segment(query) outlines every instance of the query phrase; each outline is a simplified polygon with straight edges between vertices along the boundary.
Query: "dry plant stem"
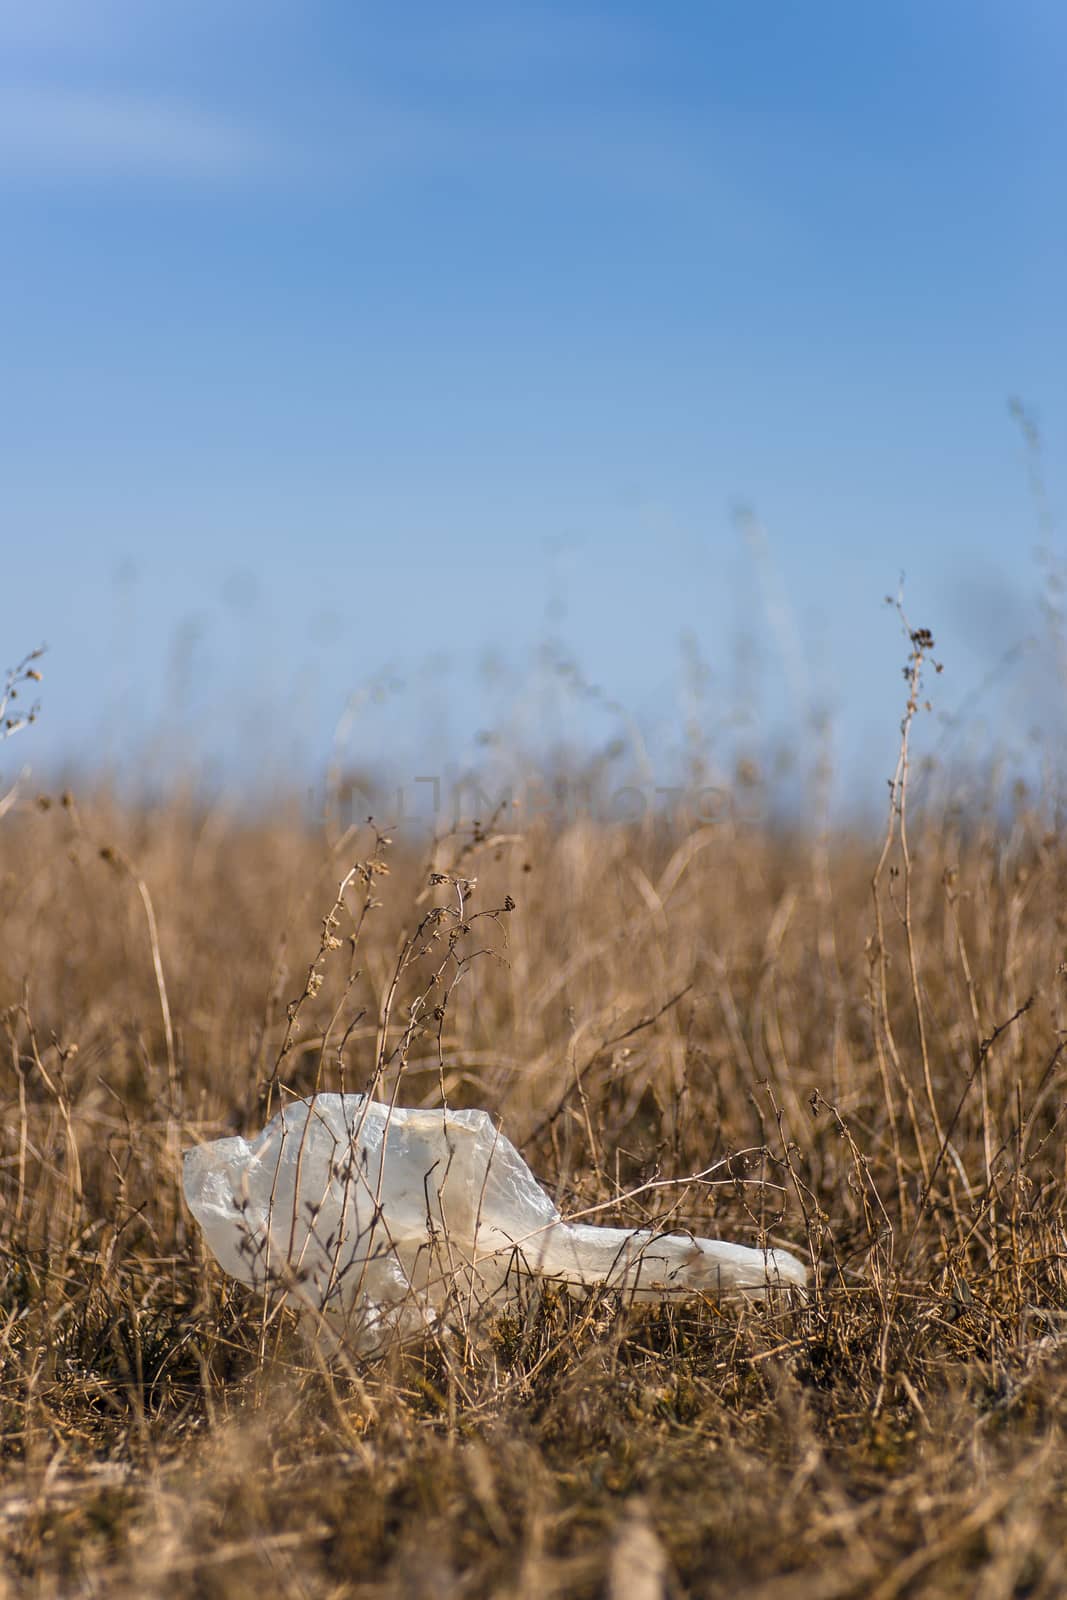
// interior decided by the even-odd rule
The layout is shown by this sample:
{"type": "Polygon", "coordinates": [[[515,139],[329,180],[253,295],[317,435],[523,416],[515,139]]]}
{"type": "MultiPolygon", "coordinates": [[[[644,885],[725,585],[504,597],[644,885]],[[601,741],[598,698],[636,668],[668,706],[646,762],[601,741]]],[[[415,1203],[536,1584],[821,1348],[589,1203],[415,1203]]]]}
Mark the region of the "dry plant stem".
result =
{"type": "Polygon", "coordinates": [[[166,1147],[169,1163],[176,1169],[180,1125],[183,1118],[180,1085],[172,1020],[153,901],[146,881],[123,852],[114,845],[105,845],[100,850],[101,858],[125,873],[136,887],[144,911],[156,990],[163,1028],[166,1057],[168,1101],[167,1116],[166,1147]]]}
{"type": "Polygon", "coordinates": [[[6,672],[0,690],[0,743],[22,731],[36,721],[40,707],[35,704],[25,712],[12,712],[12,702],[19,698],[20,688],[27,683],[39,684],[43,676],[34,664],[45,654],[45,647],[41,646],[27,654],[16,666],[6,672]]]}
{"type": "MultiPolygon", "coordinates": [[[[66,1199],[67,1226],[64,1231],[64,1248],[69,1250],[81,1223],[84,1196],[80,1152],[72,1121],[69,1095],[62,1076],[63,1056],[57,1047],[59,1070],[54,1078],[45,1067],[30,1011],[28,986],[25,986],[18,1012],[24,1023],[32,1064],[53,1100],[62,1125],[67,1156],[68,1181],[66,1199]]],[[[20,1200],[24,1189],[24,1156],[20,1156],[20,1200]]],[[[13,1034],[12,1047],[16,1060],[18,1052],[17,1042],[13,1034]]]]}
{"type": "MultiPolygon", "coordinates": [[[[989,1037],[980,1043],[973,1069],[963,1089],[947,1130],[942,1136],[941,1143],[929,1181],[921,1198],[904,1256],[905,1262],[913,1249],[922,1215],[930,1205],[932,1189],[944,1160],[967,1099],[976,1080],[981,1077],[989,1054],[999,1039],[1030,1010],[1036,997],[1032,996],[1011,1015],[997,1026],[989,1037]]],[[[992,1178],[992,1161],[990,1161],[990,1176],[987,1189],[987,1199],[991,1236],[994,1247],[991,1253],[992,1263],[996,1268],[996,1193],[992,1178]]],[[[1021,1136],[1024,1120],[1019,1116],[1016,1122],[1017,1134],[1021,1136]]],[[[1021,1168],[1021,1160],[1016,1164],[1021,1168]]]]}
{"type": "MultiPolygon", "coordinates": [[[[170,1103],[170,1129],[168,1133],[168,1145],[181,1115],[180,1094],[173,1029],[160,948],[157,923],[150,893],[143,878],[134,874],[135,881],[144,908],[148,930],[154,974],[159,998],[167,1057],[168,1088],[170,1103]]],[[[126,862],[127,870],[132,870],[126,862]]]]}
{"type": "MultiPolygon", "coordinates": [[[[904,1098],[925,1189],[930,1185],[930,1165],[909,1079],[901,1061],[892,1021],[888,990],[888,951],[882,905],[882,880],[895,843],[901,850],[904,899],[899,913],[904,930],[912,998],[927,1102],[939,1145],[944,1140],[933,1087],[913,927],[912,902],[912,866],[907,834],[907,802],[911,727],[919,707],[923,664],[933,641],[925,630],[910,630],[898,601],[898,609],[912,648],[905,671],[907,696],[896,769],[890,784],[890,801],[886,832],[871,882],[875,918],[876,1018],[904,1098]]],[[[891,1083],[879,1048],[879,1056],[888,1115],[896,1137],[896,1122],[891,1083]]],[[[898,1180],[902,1217],[908,1212],[904,1178],[905,1162],[898,1146],[896,1152],[898,1180]]]]}
{"type": "MultiPolygon", "coordinates": [[[[456,952],[459,938],[469,933],[473,923],[487,918],[498,925],[502,912],[511,909],[510,898],[501,909],[467,915],[466,902],[477,881],[457,878],[442,872],[431,873],[431,887],[448,886],[455,891],[457,905],[432,907],[421,919],[412,935],[402,939],[380,1013],[374,1075],[367,1089],[363,1115],[358,1120],[352,1136],[354,1148],[374,1099],[381,1094],[387,1070],[396,1068],[389,1099],[390,1114],[397,1105],[412,1043],[423,1027],[423,1020],[435,991],[441,994],[435,1009],[439,1023],[443,1020],[452,991],[478,956],[496,954],[488,949],[460,955],[456,952]],[[442,940],[444,928],[448,928],[445,953],[422,990],[409,1004],[408,1020],[394,1049],[388,1050],[389,1025],[404,973],[415,962],[430,955],[442,940]],[[451,966],[454,970],[451,982],[445,986],[444,975],[451,966]]],[[[374,1199],[376,1210],[380,1210],[385,1168],[380,1166],[374,1199]]],[[[363,1267],[356,1288],[356,1298],[361,1295],[367,1266],[363,1267]]],[[[391,1121],[387,1116],[383,1137],[387,1137],[391,1121]]]]}
{"type": "MultiPolygon", "coordinates": [[[[39,704],[35,703],[25,712],[12,712],[12,702],[19,697],[21,686],[26,683],[40,684],[42,675],[33,664],[44,654],[44,647],[40,647],[25,656],[15,668],[8,670],[0,687],[0,745],[36,721],[39,714],[39,704]]],[[[0,792],[0,821],[13,809],[19,797],[19,784],[28,773],[28,768],[10,784],[6,791],[0,792]]]]}
{"type": "MultiPolygon", "coordinates": [[[[281,1068],[293,1045],[304,1005],[318,994],[324,981],[324,966],[330,954],[342,944],[335,931],[340,923],[340,914],[346,906],[346,892],[357,876],[363,879],[366,891],[359,916],[355,920],[351,943],[352,961],[368,913],[374,904],[373,890],[376,877],[387,871],[381,853],[390,841],[376,831],[374,857],[368,862],[356,863],[340,881],[332,906],[322,921],[318,952],[308,967],[302,992],[287,1008],[287,1025],[270,1077],[262,1090],[266,1113],[269,1119],[281,1068]]],[[[272,1318],[267,1298],[262,1305],[259,1329],[258,1370],[261,1375],[265,1369],[267,1332],[272,1318]]],[[[285,1265],[272,1263],[270,1246],[271,1232],[268,1228],[268,1241],[264,1272],[269,1283],[275,1272],[282,1271],[285,1265]]],[[[322,1064],[337,1011],[323,1038],[317,1077],[321,1077],[322,1064]]],[[[346,997],[353,980],[351,966],[345,990],[346,997]]],[[[269,1213],[273,1210],[275,1196],[272,1191],[269,1213]]],[[[296,1217],[291,1222],[295,1229],[296,1217]]]]}
{"type": "Polygon", "coordinates": [[[308,967],[301,994],[287,1006],[287,1024],[272,1071],[261,1092],[267,1118],[271,1115],[274,1094],[283,1064],[293,1047],[300,1025],[301,1013],[306,1003],[314,999],[325,981],[325,965],[330,954],[341,947],[342,941],[337,935],[341,914],[347,907],[347,890],[357,878],[364,882],[365,892],[358,914],[353,918],[353,932],[349,935],[351,956],[349,973],[344,995],[323,1037],[317,1081],[321,1078],[322,1065],[332,1029],[335,1025],[348,992],[355,980],[354,960],[369,912],[378,904],[374,892],[377,879],[389,873],[384,854],[391,841],[375,829],[374,852],[370,859],[355,864],[340,881],[333,904],[322,921],[318,951],[308,967]]]}
{"type": "Polygon", "coordinates": [[[676,994],[672,996],[652,1014],[644,1017],[620,1033],[604,1038],[579,1070],[575,1066],[575,1081],[570,1082],[554,1109],[537,1124],[527,1137],[530,1142],[536,1141],[553,1126],[577,1090],[580,1074],[590,1068],[601,1053],[627,1041],[643,1030],[653,1027],[656,1022],[683,999],[695,986],[690,982],[676,994]]]}
{"type": "MultiPolygon", "coordinates": [[[[987,1193],[993,1195],[993,1129],[991,1119],[988,1073],[989,1057],[993,1041],[983,1041],[977,989],[960,919],[956,893],[953,886],[957,874],[955,868],[949,867],[944,874],[946,898],[952,920],[955,940],[963,974],[974,1033],[974,1047],[979,1065],[979,1079],[981,1100],[984,1178],[987,1193]]],[[[997,1249],[997,1233],[995,1199],[992,1203],[990,1237],[994,1254],[997,1249]]]]}
{"type": "MultiPolygon", "coordinates": [[[[439,906],[424,915],[413,934],[403,938],[380,1014],[375,1068],[362,1115],[352,1132],[353,1149],[359,1138],[364,1120],[390,1066],[397,1068],[389,1103],[395,1107],[412,1042],[424,1028],[423,1020],[435,991],[440,995],[434,1010],[439,1023],[443,1020],[452,992],[472,963],[482,955],[495,955],[490,949],[459,954],[458,942],[478,920],[488,918],[499,926],[501,914],[511,908],[510,900],[497,910],[467,914],[467,899],[475,880],[455,879],[444,873],[433,873],[433,883],[450,885],[456,893],[456,907],[439,906]],[[394,1048],[388,1051],[391,1015],[404,973],[417,960],[427,956],[442,940],[446,927],[445,953],[423,990],[410,1005],[408,1019],[394,1048]],[[450,982],[445,983],[445,975],[450,966],[454,969],[450,982]]],[[[353,956],[367,910],[373,905],[372,892],[374,876],[387,870],[378,858],[351,871],[341,883],[333,906],[323,921],[319,953],[309,969],[302,996],[289,1007],[289,1025],[278,1060],[279,1065],[290,1048],[301,1005],[316,995],[321,985],[321,968],[329,952],[341,944],[334,932],[347,888],[358,869],[369,887],[351,942],[353,956]]],[[[264,1269],[268,1283],[275,1272],[285,1284],[301,1264],[292,1260],[297,1216],[290,1218],[289,1246],[284,1261],[275,1265],[270,1259],[270,1232],[264,1269]]],[[[322,1064],[329,1038],[355,975],[350,971],[343,995],[328,1024],[320,1051],[316,1093],[321,1086],[322,1064]]],[[[266,1334],[272,1317],[265,1299],[260,1318],[260,1367],[266,1358],[266,1334]]],[[[297,1155],[297,1185],[298,1189],[305,1143],[312,1121],[306,1121],[297,1155]]],[[[338,1237],[329,1287],[333,1286],[339,1271],[343,1239],[338,1237]]],[[[379,1210],[384,1167],[379,1174],[375,1205],[379,1210]]],[[[378,855],[389,841],[377,835],[378,855]]],[[[355,1292],[361,1293],[364,1266],[355,1292]]],[[[267,1215],[273,1211],[274,1195],[272,1191],[267,1215]]]]}
{"type": "Polygon", "coordinates": [[[908,697],[905,715],[902,721],[899,782],[896,792],[904,893],[902,918],[907,950],[913,1003],[920,1048],[924,1084],[933,1125],[940,1144],[944,1141],[932,1080],[926,1024],[912,914],[913,874],[908,838],[907,811],[911,729],[919,704],[923,667],[927,652],[933,645],[932,637],[924,630],[909,631],[913,648],[908,679],[908,697]]]}
{"type": "Polygon", "coordinates": [[[502,798],[484,825],[478,818],[459,834],[461,842],[456,844],[457,829],[435,832],[430,844],[425,872],[426,885],[418,897],[416,905],[424,904],[436,882],[449,880],[456,881],[467,875],[462,870],[474,854],[486,848],[494,848],[503,842],[512,841],[515,836],[497,833],[498,824],[508,808],[506,800],[502,798]],[[442,857],[445,846],[451,843],[456,845],[447,863],[442,857]]]}

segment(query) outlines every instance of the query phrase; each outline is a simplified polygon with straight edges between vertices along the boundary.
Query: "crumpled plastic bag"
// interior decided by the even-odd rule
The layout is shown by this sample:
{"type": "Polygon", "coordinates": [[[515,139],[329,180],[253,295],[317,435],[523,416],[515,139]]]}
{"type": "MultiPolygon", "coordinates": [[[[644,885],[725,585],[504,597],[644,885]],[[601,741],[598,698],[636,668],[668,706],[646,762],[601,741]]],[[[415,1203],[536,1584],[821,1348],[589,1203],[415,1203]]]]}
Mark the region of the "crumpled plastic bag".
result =
{"type": "Polygon", "coordinates": [[[253,1141],[230,1137],[191,1148],[184,1157],[184,1193],[220,1265],[237,1280],[325,1316],[357,1352],[374,1353],[391,1337],[411,1338],[440,1321],[462,1321],[502,1299],[522,1280],[547,1279],[578,1289],[606,1284],[642,1301],[735,1291],[762,1297],[771,1286],[805,1286],[806,1268],[791,1254],[678,1234],[566,1223],[519,1153],[482,1110],[405,1109],[373,1101],[364,1095],[321,1094],[286,1106],[253,1141]]]}

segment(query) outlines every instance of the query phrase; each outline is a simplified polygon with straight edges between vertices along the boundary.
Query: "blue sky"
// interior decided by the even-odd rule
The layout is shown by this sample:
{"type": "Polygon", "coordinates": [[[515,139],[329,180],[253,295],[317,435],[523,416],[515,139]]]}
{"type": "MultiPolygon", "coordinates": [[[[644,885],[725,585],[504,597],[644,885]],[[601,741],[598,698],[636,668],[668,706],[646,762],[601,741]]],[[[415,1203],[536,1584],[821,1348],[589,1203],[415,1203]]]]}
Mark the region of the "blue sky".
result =
{"type": "MultiPolygon", "coordinates": [[[[388,686],[353,728],[352,759],[414,769],[468,756],[477,730],[513,723],[527,740],[611,735],[612,713],[546,691],[542,645],[567,654],[663,748],[685,712],[681,638],[707,663],[707,717],[715,740],[769,741],[817,706],[831,711],[844,780],[881,798],[899,718],[901,640],[881,601],[903,572],[912,620],[934,628],[947,669],[936,690],[944,711],[964,702],[1003,653],[1039,630],[1041,527],[1008,397],[1019,394],[1040,418],[1052,506],[1067,428],[1064,287],[1067,282],[1067,13],[1058,0],[722,1],[660,5],[392,4],[296,0],[0,0],[0,295],[4,380],[0,395],[3,661],[44,639],[50,646],[41,725],[22,738],[20,759],[142,761],[178,746],[225,770],[313,778],[350,695],[388,686]],[[762,531],[754,540],[737,506],[753,507],[762,531]]],[[[1015,740],[1055,702],[1047,653],[1035,643],[980,711],[971,742],[1015,740]]]]}

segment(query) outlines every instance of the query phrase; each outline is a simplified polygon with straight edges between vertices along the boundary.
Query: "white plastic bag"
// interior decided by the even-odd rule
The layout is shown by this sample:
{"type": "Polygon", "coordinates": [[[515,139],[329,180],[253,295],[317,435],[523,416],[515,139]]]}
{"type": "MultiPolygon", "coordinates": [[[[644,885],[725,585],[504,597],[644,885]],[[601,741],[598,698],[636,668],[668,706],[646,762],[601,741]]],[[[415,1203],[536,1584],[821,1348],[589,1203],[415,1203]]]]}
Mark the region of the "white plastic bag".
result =
{"type": "Polygon", "coordinates": [[[465,1317],[501,1299],[518,1277],[552,1279],[577,1288],[604,1284],[624,1289],[639,1301],[737,1290],[761,1297],[771,1285],[804,1286],[806,1270],[793,1255],[689,1236],[566,1223],[513,1145],[497,1130],[486,1111],[402,1110],[355,1095],[324,1094],[288,1105],[252,1142],[228,1137],[185,1152],[184,1187],[187,1201],[220,1265],[244,1284],[269,1289],[342,1325],[348,1342],[362,1352],[377,1350],[391,1333],[408,1338],[444,1317],[465,1317]]]}

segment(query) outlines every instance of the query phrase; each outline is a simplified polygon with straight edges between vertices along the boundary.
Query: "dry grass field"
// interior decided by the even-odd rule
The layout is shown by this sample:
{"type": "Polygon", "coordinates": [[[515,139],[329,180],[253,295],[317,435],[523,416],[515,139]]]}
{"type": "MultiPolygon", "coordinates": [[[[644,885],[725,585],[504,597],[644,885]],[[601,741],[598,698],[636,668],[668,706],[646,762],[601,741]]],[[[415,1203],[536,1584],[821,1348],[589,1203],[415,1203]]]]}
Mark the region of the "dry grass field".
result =
{"type": "Polygon", "coordinates": [[[22,797],[0,821],[0,1427],[0,1595],[141,1597],[604,1596],[617,1600],[688,1594],[754,1600],[1047,1597],[1067,1593],[1067,1259],[1064,1110],[1066,844],[1047,800],[907,806],[901,765],[884,838],[771,825],[739,788],[710,823],[648,818],[632,825],[495,816],[433,843],[311,826],[294,808],[252,818],[190,800],[123,806],[105,790],[22,797]],[[396,1083],[402,1104],[487,1106],[567,1212],[607,1202],[602,1221],[653,1222],[794,1250],[813,1265],[807,1303],[627,1305],[614,1295],[533,1298],[483,1326],[451,1328],[374,1364],[318,1356],[289,1311],[273,1315],[210,1260],[180,1198],[180,1150],[198,1139],[259,1129],[270,1096],[396,1083]],[[664,1184],[715,1164],[710,1182],[664,1184]]]}

